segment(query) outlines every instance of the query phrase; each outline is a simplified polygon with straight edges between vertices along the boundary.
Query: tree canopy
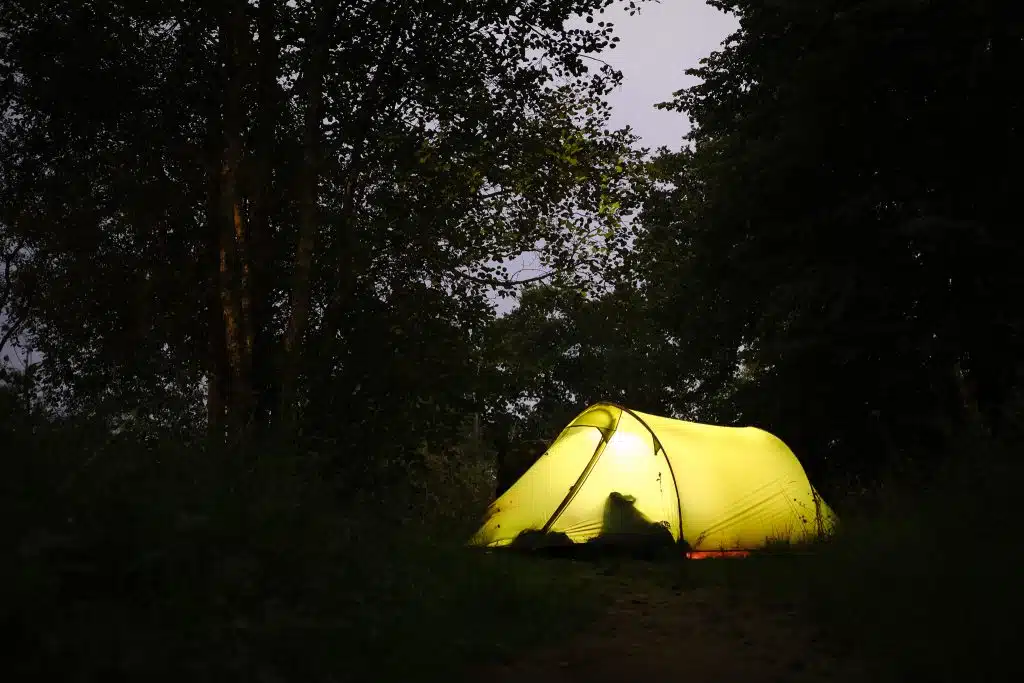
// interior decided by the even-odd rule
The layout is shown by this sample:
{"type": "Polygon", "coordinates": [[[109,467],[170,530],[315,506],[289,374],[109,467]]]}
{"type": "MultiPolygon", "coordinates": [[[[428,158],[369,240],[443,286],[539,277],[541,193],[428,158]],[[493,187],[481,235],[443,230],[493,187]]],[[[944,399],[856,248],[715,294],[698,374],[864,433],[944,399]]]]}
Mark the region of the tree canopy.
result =
{"type": "Polygon", "coordinates": [[[476,353],[472,336],[492,317],[485,294],[517,287],[502,262],[531,249],[563,280],[579,283],[603,263],[619,237],[621,196],[628,191],[632,137],[606,128],[609,107],[603,99],[621,76],[593,57],[616,42],[609,24],[569,28],[567,18],[603,11],[605,0],[446,2],[334,1],[159,4],[140,0],[125,2],[8,3],[0,28],[8,43],[3,60],[3,238],[19,259],[17,284],[4,290],[8,324],[46,356],[44,379],[62,407],[103,417],[136,408],[164,422],[205,423],[212,436],[246,440],[256,428],[347,435],[381,428],[384,412],[419,434],[451,424],[444,416],[465,413],[472,375],[457,371],[476,353]]]}
{"type": "Polygon", "coordinates": [[[698,81],[659,106],[689,117],[693,129],[678,149],[638,150],[632,131],[610,129],[607,97],[622,76],[598,57],[618,40],[602,13],[610,0],[360,2],[255,0],[167,5],[139,0],[38,3],[11,1],[0,20],[3,110],[0,150],[3,341],[24,343],[43,355],[31,375],[40,404],[57,413],[244,444],[262,433],[299,436],[338,451],[367,451],[384,430],[405,450],[463,439],[469,421],[508,439],[539,443],[585,403],[606,398],[707,422],[757,424],[779,432],[813,468],[840,477],[873,476],[895,461],[930,459],[964,428],[1000,432],[1012,417],[1020,379],[1021,316],[1007,298],[1022,287],[1016,215],[1021,96],[1011,85],[1021,53],[1021,19],[1000,3],[819,0],[710,2],[739,18],[740,29],[687,74],[698,81]],[[537,253],[543,270],[525,279],[508,270],[511,259],[537,253]],[[494,296],[515,297],[514,312],[496,316],[494,296]]]}
{"type": "Polygon", "coordinates": [[[647,231],[637,259],[666,332],[680,337],[683,375],[704,380],[690,400],[713,406],[718,419],[765,424],[779,432],[813,463],[830,458],[849,474],[874,471],[897,456],[934,458],[961,424],[980,421],[985,429],[999,429],[1020,373],[1021,316],[1007,298],[1021,288],[1015,161],[1021,149],[1019,90],[1009,86],[1022,50],[1020,19],[996,3],[860,2],[789,2],[711,2],[739,16],[740,29],[689,74],[701,80],[661,106],[689,114],[694,126],[684,150],[663,152],[653,163],[654,185],[642,220],[647,231]]]}
{"type": "MultiPolygon", "coordinates": [[[[708,597],[749,569],[758,586],[793,587],[785,612],[806,606],[835,646],[828,659],[874,654],[873,679],[960,681],[1015,669],[1016,565],[976,553],[1013,540],[1024,404],[1024,247],[1019,218],[1024,21],[1019,2],[932,0],[708,0],[738,20],[738,30],[685,75],[667,58],[657,67],[690,82],[659,105],[693,126],[676,147],[645,151],[631,129],[611,126],[609,96],[624,77],[606,62],[618,39],[607,9],[641,12],[643,0],[2,0],[0,15],[0,524],[14,560],[2,563],[0,620],[13,652],[3,671],[15,680],[299,681],[456,679],[492,653],[517,662],[533,635],[548,649],[593,586],[606,582],[615,596],[589,594],[594,605],[618,600],[627,581],[573,570],[464,548],[480,513],[533,463],[577,412],[598,400],[703,423],[761,426],[785,440],[841,520],[836,536],[793,557],[721,563],[708,597]],[[539,265],[524,275],[511,264],[528,257],[539,265]]],[[[736,671],[823,677],[800,623],[775,669],[746,659],[754,632],[721,636],[740,650],[736,671]]],[[[698,579],[688,563],[661,600],[649,564],[642,575],[644,626],[676,627],[680,580],[698,579]]],[[[774,639],[781,621],[763,620],[774,639]]]]}

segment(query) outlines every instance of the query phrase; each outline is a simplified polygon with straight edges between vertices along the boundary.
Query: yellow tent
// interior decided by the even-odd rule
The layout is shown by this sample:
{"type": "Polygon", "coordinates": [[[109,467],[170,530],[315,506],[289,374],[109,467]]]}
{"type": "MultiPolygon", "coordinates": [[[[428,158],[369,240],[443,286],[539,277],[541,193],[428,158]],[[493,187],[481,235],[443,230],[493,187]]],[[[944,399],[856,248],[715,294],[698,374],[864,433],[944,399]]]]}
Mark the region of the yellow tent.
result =
{"type": "Polygon", "coordinates": [[[763,546],[768,541],[804,541],[832,529],[837,518],[813,488],[796,456],[780,439],[761,429],[713,426],[644,414],[609,402],[591,405],[568,425],[535,464],[489,508],[483,525],[470,541],[472,545],[495,547],[511,544],[522,531],[564,533],[574,544],[623,530],[614,528],[624,501],[633,507],[633,517],[662,525],[677,540],[685,540],[693,551],[748,550],[763,546]]]}

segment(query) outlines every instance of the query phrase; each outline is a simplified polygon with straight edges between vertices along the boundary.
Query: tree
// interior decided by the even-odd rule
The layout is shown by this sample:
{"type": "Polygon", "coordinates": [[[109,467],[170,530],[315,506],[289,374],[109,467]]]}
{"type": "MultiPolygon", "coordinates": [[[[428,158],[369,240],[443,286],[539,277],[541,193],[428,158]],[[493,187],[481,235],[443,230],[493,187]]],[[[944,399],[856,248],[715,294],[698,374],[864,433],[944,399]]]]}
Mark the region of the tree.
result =
{"type": "Polygon", "coordinates": [[[489,329],[485,354],[490,412],[486,416],[493,444],[499,455],[499,490],[512,483],[539,455],[569,421],[591,403],[612,400],[642,410],[662,414],[671,403],[672,392],[661,364],[667,343],[661,328],[636,290],[621,282],[617,288],[596,296],[566,287],[551,285],[532,286],[523,293],[518,309],[494,322],[489,329]]]}
{"type": "MultiPolygon", "coordinates": [[[[205,407],[211,437],[244,441],[265,424],[295,434],[357,392],[363,370],[388,363],[382,350],[406,348],[405,334],[426,345],[419,330],[388,328],[367,345],[362,335],[421,302],[429,304],[429,324],[459,310],[447,333],[464,340],[487,316],[484,291],[513,286],[497,262],[538,247],[548,267],[565,272],[600,260],[596,249],[615,239],[630,135],[606,130],[606,95],[620,76],[586,57],[614,45],[610,24],[567,29],[569,16],[602,11],[606,0],[442,2],[233,0],[217,4],[109,0],[98,4],[9,2],[0,29],[9,39],[2,63],[5,103],[5,233],[25,241],[33,257],[23,276],[41,284],[29,330],[46,359],[45,380],[65,390],[67,404],[90,411],[109,402],[162,406],[168,414],[205,407]]],[[[346,419],[358,424],[372,409],[361,402],[346,419]]]]}
{"type": "Polygon", "coordinates": [[[998,429],[1005,402],[1020,378],[1021,316],[1000,303],[995,293],[1020,290],[1022,243],[1014,230],[1019,172],[1011,170],[1021,150],[1019,91],[1006,87],[1021,56],[1022,22],[1003,5],[990,3],[836,2],[711,2],[740,16],[740,29],[689,74],[702,80],[664,106],[687,113],[695,122],[688,149],[660,156],[661,184],[653,188],[643,222],[649,231],[641,250],[667,277],[647,290],[668,308],[688,311],[674,329],[689,360],[680,369],[680,382],[701,382],[689,399],[716,405],[717,418],[764,424],[789,440],[815,469],[832,462],[832,470],[874,472],[896,454],[933,460],[977,406],[985,427],[998,429]]]}

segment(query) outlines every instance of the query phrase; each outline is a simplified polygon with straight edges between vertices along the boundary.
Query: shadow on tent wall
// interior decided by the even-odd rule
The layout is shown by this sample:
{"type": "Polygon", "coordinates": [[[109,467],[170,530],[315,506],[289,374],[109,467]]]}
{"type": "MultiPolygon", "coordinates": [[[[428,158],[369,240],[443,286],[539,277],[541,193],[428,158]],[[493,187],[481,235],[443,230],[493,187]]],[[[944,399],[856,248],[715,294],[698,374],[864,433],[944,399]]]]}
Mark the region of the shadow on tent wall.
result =
{"type": "Polygon", "coordinates": [[[574,543],[566,533],[526,529],[515,538],[510,547],[515,549],[576,558],[624,554],[650,558],[685,557],[689,559],[733,558],[748,557],[749,551],[741,550],[691,551],[688,542],[675,540],[664,522],[654,522],[636,509],[634,496],[612,491],[604,505],[601,533],[582,543],[574,543]]]}

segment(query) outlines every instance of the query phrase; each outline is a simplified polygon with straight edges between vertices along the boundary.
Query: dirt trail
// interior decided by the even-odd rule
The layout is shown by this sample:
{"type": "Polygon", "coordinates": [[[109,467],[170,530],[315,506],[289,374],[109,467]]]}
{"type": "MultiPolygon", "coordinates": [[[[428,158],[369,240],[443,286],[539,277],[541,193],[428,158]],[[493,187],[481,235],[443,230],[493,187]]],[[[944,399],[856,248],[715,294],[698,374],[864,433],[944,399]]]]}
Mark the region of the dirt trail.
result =
{"type": "Polygon", "coordinates": [[[570,683],[606,683],[643,680],[682,680],[757,683],[809,682],[838,683],[868,680],[865,670],[824,653],[803,618],[790,607],[774,608],[725,588],[705,587],[676,591],[649,581],[610,576],[594,579],[602,582],[600,594],[609,596],[609,603],[599,618],[573,637],[519,654],[515,660],[476,672],[472,679],[497,683],[570,683]]]}

